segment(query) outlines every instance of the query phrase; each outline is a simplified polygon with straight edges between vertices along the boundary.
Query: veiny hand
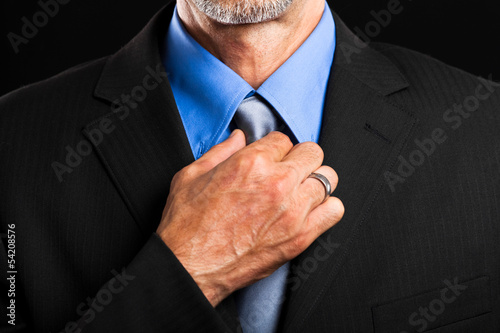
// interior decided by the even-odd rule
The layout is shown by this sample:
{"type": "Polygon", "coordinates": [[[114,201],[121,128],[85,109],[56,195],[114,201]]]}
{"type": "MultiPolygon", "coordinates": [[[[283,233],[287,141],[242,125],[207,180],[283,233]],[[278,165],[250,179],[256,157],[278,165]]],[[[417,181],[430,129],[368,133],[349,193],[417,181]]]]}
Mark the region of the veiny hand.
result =
{"type": "Polygon", "coordinates": [[[326,191],[318,180],[307,177],[313,172],[321,173],[328,178],[334,190],[338,181],[335,171],[331,167],[321,166],[324,152],[317,144],[309,142],[294,146],[285,134],[274,132],[246,147],[244,133],[237,129],[230,138],[214,147],[199,159],[176,174],[172,182],[169,196],[157,232],[194,279],[209,301],[215,306],[234,291],[251,284],[270,275],[283,264],[299,255],[318,237],[342,218],[344,211],[343,203],[337,198],[331,197],[322,204],[326,191]]]}

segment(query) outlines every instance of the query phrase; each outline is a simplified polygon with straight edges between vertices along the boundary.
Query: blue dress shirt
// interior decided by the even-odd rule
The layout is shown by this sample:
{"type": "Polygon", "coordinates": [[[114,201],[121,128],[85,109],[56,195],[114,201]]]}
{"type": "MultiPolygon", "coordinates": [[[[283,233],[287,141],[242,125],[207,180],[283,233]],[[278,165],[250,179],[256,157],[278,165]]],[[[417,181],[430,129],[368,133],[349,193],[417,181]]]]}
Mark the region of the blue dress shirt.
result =
{"type": "Polygon", "coordinates": [[[163,61],[179,112],[195,159],[199,158],[213,146],[227,139],[230,134],[230,123],[239,105],[245,97],[257,93],[266,99],[274,108],[291,130],[298,142],[310,141],[317,142],[319,137],[325,96],[335,48],[335,25],[331,11],[325,1],[325,8],[321,20],[307,39],[284,64],[280,67],[255,91],[244,79],[206,50],[191,37],[184,27],[175,9],[166,38],[165,48],[163,52],[163,61]]]}

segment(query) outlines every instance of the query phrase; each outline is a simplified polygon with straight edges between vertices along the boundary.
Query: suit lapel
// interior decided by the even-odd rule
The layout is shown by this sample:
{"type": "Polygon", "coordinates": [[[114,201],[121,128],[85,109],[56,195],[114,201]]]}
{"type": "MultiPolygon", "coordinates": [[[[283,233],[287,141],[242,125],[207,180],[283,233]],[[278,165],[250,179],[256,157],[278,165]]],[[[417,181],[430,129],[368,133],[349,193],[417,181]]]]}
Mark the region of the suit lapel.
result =
{"type": "MultiPolygon", "coordinates": [[[[132,41],[107,61],[95,91],[95,97],[103,100],[110,112],[88,124],[83,130],[84,135],[93,143],[95,150],[133,217],[144,238],[156,230],[168,195],[171,181],[175,173],[194,161],[190,146],[160,57],[160,48],[172,16],[175,3],[171,0],[132,41]],[[103,121],[112,123],[104,128],[114,128],[109,134],[104,134],[101,141],[93,139],[100,130],[102,134],[103,121]],[[135,99],[126,97],[135,94],[135,99]]],[[[215,308],[231,330],[236,331],[240,326],[233,298],[229,297],[215,308]]]]}
{"type": "Polygon", "coordinates": [[[98,155],[140,229],[147,236],[155,230],[160,220],[172,177],[180,169],[194,160],[160,57],[160,45],[173,13],[173,2],[158,13],[136,37],[117,53],[109,58],[103,69],[102,74],[95,90],[95,96],[106,103],[109,113],[87,125],[83,131],[93,144],[98,155]],[[101,143],[96,139],[104,121],[111,122],[109,134],[104,134],[101,143]]]}
{"type": "Polygon", "coordinates": [[[338,16],[334,15],[337,31],[337,45],[328,90],[324,112],[322,129],[319,143],[325,152],[325,164],[333,167],[339,175],[339,183],[334,195],[340,198],[344,204],[346,210],[342,221],[325,233],[304,252],[292,262],[287,299],[281,320],[281,326],[287,332],[299,332],[306,319],[324,294],[325,290],[333,281],[343,262],[349,255],[350,244],[354,241],[363,223],[370,223],[367,219],[383,182],[383,174],[393,166],[416,121],[412,115],[399,106],[392,104],[386,96],[406,88],[408,84],[396,67],[386,57],[367,47],[360,50],[361,43],[347,28],[338,16]]]}

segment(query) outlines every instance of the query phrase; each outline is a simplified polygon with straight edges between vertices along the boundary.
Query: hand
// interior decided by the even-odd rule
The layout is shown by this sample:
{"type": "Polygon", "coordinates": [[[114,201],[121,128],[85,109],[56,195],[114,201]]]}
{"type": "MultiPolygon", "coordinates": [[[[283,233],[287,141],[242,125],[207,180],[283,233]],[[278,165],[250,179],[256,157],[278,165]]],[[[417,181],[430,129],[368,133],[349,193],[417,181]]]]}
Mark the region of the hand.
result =
{"type": "Polygon", "coordinates": [[[335,171],[328,166],[321,166],[323,159],[323,151],[317,144],[309,142],[294,146],[285,134],[274,132],[246,147],[244,133],[237,129],[229,139],[214,147],[199,159],[176,174],[171,184],[170,192],[157,233],[189,272],[211,304],[215,306],[233,292],[268,276],[283,264],[299,255],[318,237],[342,218],[344,211],[343,203],[333,196],[323,203],[325,192],[323,185],[318,180],[307,177],[313,172],[321,173],[328,178],[334,190],[338,181],[335,171]]]}

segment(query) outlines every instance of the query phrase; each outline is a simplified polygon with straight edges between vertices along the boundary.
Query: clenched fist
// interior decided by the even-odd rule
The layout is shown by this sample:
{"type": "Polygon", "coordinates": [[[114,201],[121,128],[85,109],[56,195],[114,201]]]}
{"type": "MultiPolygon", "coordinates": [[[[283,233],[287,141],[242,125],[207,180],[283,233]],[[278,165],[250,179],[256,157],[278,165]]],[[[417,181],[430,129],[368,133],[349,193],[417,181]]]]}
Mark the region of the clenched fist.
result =
{"type": "Polygon", "coordinates": [[[171,188],[157,232],[194,279],[209,301],[215,306],[233,292],[268,276],[283,264],[299,255],[318,237],[342,218],[344,211],[343,203],[338,198],[332,197],[322,203],[326,193],[323,184],[317,180],[308,177],[313,171],[327,176],[334,190],[338,181],[335,171],[331,167],[321,166],[324,152],[317,144],[309,142],[294,146],[285,134],[274,132],[246,147],[244,133],[237,129],[229,139],[214,147],[199,159],[176,174],[171,184],[171,188]]]}

